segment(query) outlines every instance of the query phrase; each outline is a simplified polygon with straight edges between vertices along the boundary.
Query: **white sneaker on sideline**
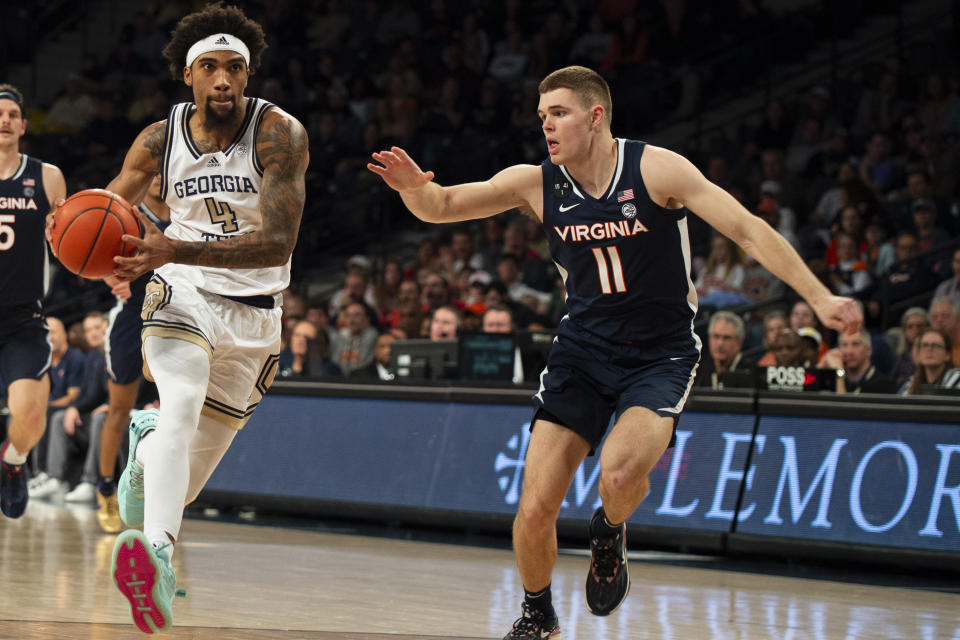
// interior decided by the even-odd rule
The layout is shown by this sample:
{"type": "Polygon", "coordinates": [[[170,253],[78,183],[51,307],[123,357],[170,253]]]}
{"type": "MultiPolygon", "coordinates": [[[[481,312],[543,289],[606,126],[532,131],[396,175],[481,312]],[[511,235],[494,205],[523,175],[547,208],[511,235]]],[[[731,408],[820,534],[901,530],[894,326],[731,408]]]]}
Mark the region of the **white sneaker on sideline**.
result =
{"type": "Polygon", "coordinates": [[[86,482],[81,482],[71,491],[64,496],[64,501],[74,503],[93,503],[96,495],[96,488],[92,483],[86,482]]]}
{"type": "Polygon", "coordinates": [[[54,498],[66,492],[69,488],[69,484],[54,477],[49,477],[34,488],[28,490],[28,495],[32,498],[40,499],[49,498],[54,498]]]}
{"type": "Polygon", "coordinates": [[[28,493],[32,494],[35,488],[43,484],[49,477],[45,472],[41,471],[29,480],[28,481],[28,493]]]}

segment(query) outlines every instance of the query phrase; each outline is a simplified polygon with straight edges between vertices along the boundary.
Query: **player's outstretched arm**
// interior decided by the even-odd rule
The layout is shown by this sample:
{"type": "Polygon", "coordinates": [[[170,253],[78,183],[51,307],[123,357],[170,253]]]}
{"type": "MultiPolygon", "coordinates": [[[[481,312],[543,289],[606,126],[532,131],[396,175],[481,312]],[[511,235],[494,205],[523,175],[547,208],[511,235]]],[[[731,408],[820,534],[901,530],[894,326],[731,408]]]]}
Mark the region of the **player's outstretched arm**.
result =
{"type": "Polygon", "coordinates": [[[707,180],[696,167],[685,158],[668,150],[647,145],[641,163],[641,170],[651,196],[658,203],[666,207],[685,206],[723,234],[733,240],[760,263],[795,290],[810,303],[824,325],[839,331],[856,331],[862,323],[862,313],[853,299],[833,295],[827,287],[817,279],[787,240],[760,218],[753,215],[726,191],[707,180]]]}
{"type": "Polygon", "coordinates": [[[530,165],[516,165],[503,170],[487,181],[443,187],[433,182],[434,175],[432,171],[423,172],[402,148],[392,146],[389,151],[374,152],[371,157],[377,162],[367,163],[368,169],[381,177],[387,185],[398,192],[407,208],[421,220],[434,223],[447,223],[489,217],[512,208],[526,205],[531,207],[539,214],[542,207],[542,180],[540,167],[530,165]]]}

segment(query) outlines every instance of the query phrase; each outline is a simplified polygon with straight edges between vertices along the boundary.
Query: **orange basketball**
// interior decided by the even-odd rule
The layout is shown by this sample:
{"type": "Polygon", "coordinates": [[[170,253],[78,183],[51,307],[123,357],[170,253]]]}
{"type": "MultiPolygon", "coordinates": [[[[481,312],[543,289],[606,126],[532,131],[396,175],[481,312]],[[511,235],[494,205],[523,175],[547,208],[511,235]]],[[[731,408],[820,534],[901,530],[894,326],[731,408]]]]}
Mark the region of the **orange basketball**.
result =
{"type": "Polygon", "coordinates": [[[54,254],[65,267],[74,274],[93,279],[101,278],[110,274],[116,266],[114,256],[131,256],[136,252],[133,245],[122,240],[124,234],[143,237],[143,229],[130,204],[121,196],[103,189],[87,189],[72,195],[56,211],[51,232],[51,247],[54,254]]]}

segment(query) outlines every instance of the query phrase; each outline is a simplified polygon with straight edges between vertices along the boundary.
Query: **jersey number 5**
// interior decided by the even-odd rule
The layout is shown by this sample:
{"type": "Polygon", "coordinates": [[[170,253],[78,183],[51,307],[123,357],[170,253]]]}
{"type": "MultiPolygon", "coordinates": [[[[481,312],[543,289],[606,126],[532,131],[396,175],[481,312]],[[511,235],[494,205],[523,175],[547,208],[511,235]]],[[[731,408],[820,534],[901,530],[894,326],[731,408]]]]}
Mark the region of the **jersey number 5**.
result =
{"type": "Polygon", "coordinates": [[[9,249],[13,246],[15,238],[14,228],[6,223],[10,223],[15,222],[15,215],[0,215],[0,251],[4,251],[9,249]]]}
{"type": "Polygon", "coordinates": [[[616,246],[596,247],[592,248],[592,252],[597,262],[599,276],[602,292],[605,294],[622,293],[626,292],[626,288],[622,263],[616,246]],[[609,258],[609,266],[607,259],[604,254],[604,248],[609,258]],[[613,286],[611,288],[611,273],[613,286]]]}
{"type": "Polygon", "coordinates": [[[230,233],[238,231],[236,214],[226,202],[219,202],[212,198],[203,198],[212,223],[222,224],[222,233],[230,233]]]}

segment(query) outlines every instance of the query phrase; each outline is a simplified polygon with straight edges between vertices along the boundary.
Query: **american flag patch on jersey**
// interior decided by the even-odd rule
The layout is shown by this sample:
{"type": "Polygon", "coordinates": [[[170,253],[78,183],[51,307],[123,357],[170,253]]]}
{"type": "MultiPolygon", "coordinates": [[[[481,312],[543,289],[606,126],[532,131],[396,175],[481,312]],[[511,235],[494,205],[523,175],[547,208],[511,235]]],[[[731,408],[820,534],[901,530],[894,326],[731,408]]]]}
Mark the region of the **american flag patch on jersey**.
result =
{"type": "Polygon", "coordinates": [[[22,181],[22,186],[35,186],[35,179],[33,178],[27,178],[22,181]]]}
{"type": "Polygon", "coordinates": [[[626,190],[617,192],[617,202],[619,203],[634,199],[634,192],[632,188],[626,190]]]}

